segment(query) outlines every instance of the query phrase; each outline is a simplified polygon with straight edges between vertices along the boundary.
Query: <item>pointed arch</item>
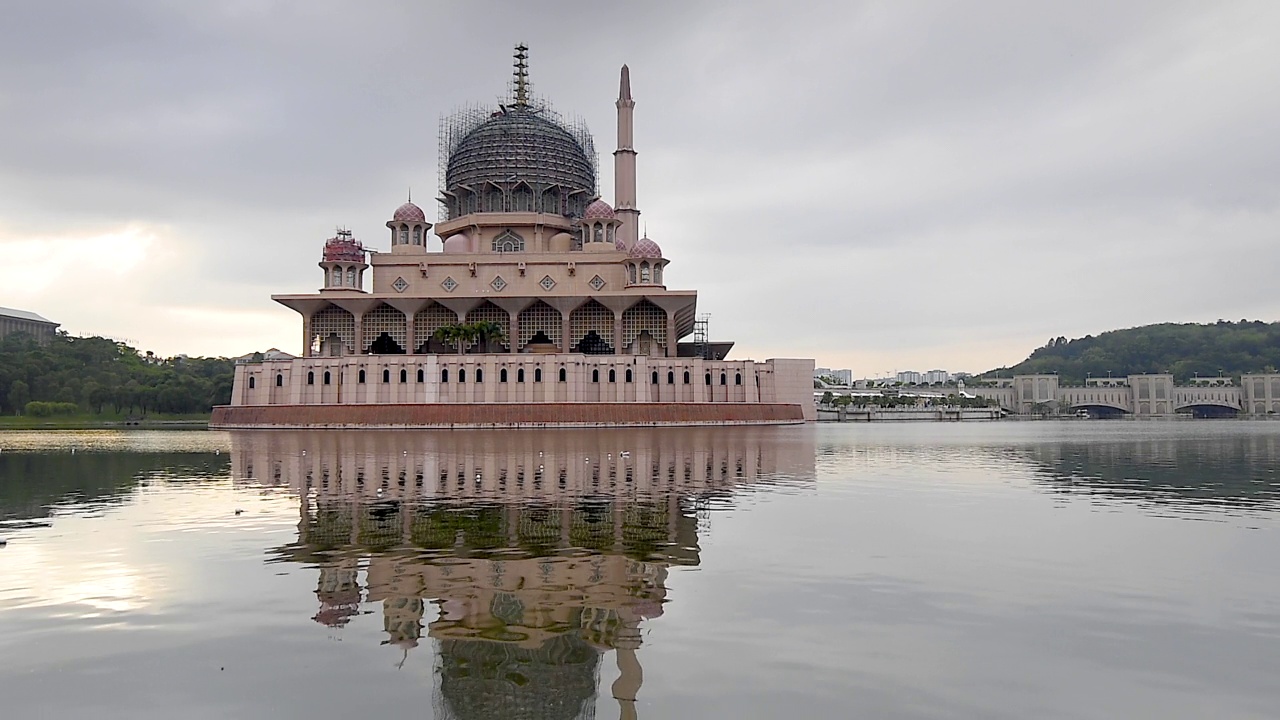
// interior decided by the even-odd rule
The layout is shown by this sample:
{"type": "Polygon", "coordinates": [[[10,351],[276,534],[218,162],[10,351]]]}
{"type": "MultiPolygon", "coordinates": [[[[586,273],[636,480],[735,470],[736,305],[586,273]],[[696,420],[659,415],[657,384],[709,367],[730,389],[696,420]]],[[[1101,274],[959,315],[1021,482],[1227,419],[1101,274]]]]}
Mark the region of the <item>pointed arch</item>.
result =
{"type": "Polygon", "coordinates": [[[483,205],[482,212],[498,213],[506,211],[504,194],[502,188],[495,184],[491,183],[486,183],[483,189],[483,205]]]}
{"type": "Polygon", "coordinates": [[[525,251],[525,242],[522,236],[509,229],[505,229],[494,238],[491,243],[491,248],[493,252],[500,252],[504,253],[525,251]]]}
{"type": "Polygon", "coordinates": [[[524,351],[536,334],[541,333],[556,346],[556,351],[559,352],[562,332],[562,316],[560,312],[542,300],[538,300],[518,313],[519,339],[518,337],[518,351],[524,351]]]}
{"type": "Polygon", "coordinates": [[[623,353],[630,354],[648,355],[655,354],[665,354],[667,339],[667,313],[646,298],[623,311],[622,320],[622,333],[623,353]],[[653,352],[660,347],[661,352],[653,352]]]}
{"type": "Polygon", "coordinates": [[[562,214],[562,205],[560,195],[560,189],[554,186],[544,189],[541,195],[541,204],[540,211],[549,214],[562,214]]]}
{"type": "Polygon", "coordinates": [[[320,354],[330,356],[355,353],[356,345],[354,316],[346,310],[333,305],[330,305],[312,315],[311,328],[312,338],[310,344],[314,345],[318,340],[321,344],[320,354]]]}
{"type": "Polygon", "coordinates": [[[414,330],[415,340],[418,344],[415,353],[453,353],[457,350],[434,338],[434,333],[441,327],[458,323],[458,317],[456,312],[441,305],[434,303],[417,312],[414,318],[414,330]]]}
{"type": "Polygon", "coordinates": [[[385,303],[381,303],[363,315],[362,324],[361,352],[379,354],[404,354],[407,343],[407,318],[403,312],[385,303]]]}
{"type": "Polygon", "coordinates": [[[511,190],[511,195],[510,212],[535,212],[535,194],[532,188],[527,182],[521,181],[511,190]]]}
{"type": "Polygon", "coordinates": [[[501,327],[502,339],[492,338],[484,341],[478,340],[468,344],[468,352],[507,352],[510,341],[510,316],[507,311],[487,300],[467,313],[465,321],[467,325],[483,322],[492,322],[501,327]]]}
{"type": "Polygon", "coordinates": [[[570,314],[571,346],[573,350],[587,354],[614,354],[616,349],[612,347],[614,324],[614,313],[593,298],[570,314]]]}

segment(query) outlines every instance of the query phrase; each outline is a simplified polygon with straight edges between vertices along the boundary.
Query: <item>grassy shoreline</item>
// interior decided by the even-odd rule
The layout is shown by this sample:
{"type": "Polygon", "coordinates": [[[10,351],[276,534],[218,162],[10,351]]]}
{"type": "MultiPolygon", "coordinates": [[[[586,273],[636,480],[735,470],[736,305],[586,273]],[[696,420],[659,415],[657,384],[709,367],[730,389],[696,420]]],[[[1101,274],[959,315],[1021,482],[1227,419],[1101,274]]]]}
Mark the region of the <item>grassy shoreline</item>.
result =
{"type": "Polygon", "coordinates": [[[133,418],[123,415],[89,415],[80,415],[45,417],[19,416],[0,416],[0,430],[43,430],[126,429],[157,429],[172,428],[179,429],[206,428],[211,414],[154,414],[141,418],[133,418]]]}

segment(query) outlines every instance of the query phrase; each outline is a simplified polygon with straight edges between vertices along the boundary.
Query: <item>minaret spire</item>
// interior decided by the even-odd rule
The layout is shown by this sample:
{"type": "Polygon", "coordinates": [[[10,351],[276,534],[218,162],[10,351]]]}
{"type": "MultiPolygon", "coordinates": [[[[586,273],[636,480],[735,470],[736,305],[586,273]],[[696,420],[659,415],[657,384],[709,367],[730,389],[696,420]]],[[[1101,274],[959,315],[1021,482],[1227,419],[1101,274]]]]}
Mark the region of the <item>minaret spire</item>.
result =
{"type": "Polygon", "coordinates": [[[620,75],[619,96],[617,102],[617,149],[614,153],[615,161],[615,214],[621,222],[619,230],[621,239],[628,249],[633,248],[639,237],[639,211],[636,204],[636,152],[633,146],[633,115],[635,103],[631,93],[629,68],[623,64],[620,75]]]}
{"type": "Polygon", "coordinates": [[[528,48],[524,43],[520,43],[515,46],[513,75],[514,79],[514,91],[513,106],[521,109],[529,107],[528,52],[528,48]]]}

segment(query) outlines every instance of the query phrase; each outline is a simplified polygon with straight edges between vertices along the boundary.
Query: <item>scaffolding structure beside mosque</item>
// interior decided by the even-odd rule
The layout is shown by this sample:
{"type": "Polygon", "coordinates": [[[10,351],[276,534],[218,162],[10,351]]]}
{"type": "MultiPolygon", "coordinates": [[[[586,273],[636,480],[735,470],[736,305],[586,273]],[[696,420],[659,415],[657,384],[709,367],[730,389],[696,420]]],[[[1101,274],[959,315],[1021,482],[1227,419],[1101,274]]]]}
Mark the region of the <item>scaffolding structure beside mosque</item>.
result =
{"type": "Polygon", "coordinates": [[[511,98],[494,109],[466,108],[440,123],[440,220],[433,225],[412,198],[396,209],[388,223],[390,252],[372,252],[345,229],[324,243],[322,256],[323,288],[317,293],[272,296],[303,316],[303,356],[238,365],[231,405],[214,409],[212,427],[368,427],[720,424],[782,424],[813,420],[812,359],[729,360],[730,342],[682,342],[697,326],[697,291],[667,289],[664,276],[669,259],[657,243],[640,232],[633,126],[634,107],[628,67],[621,68],[617,113],[614,205],[599,197],[594,142],[582,121],[568,122],[531,94],[525,46],[517,46],[511,98]],[[487,328],[480,334],[448,334],[460,327],[487,328]],[[365,290],[365,271],[371,271],[371,293],[365,290]]]}

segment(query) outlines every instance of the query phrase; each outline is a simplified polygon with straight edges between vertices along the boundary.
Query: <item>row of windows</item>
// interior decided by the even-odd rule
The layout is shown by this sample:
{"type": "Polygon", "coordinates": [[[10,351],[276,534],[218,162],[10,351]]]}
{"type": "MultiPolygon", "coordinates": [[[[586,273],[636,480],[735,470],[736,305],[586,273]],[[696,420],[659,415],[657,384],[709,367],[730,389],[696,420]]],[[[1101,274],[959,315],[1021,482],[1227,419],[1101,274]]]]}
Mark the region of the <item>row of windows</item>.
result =
{"type": "MultiPolygon", "coordinates": [[[[525,383],[525,369],[517,369],[516,383],[525,383]]],[[[504,368],[499,371],[499,382],[508,382],[508,370],[504,368]]],[[[391,371],[385,368],[382,373],[382,383],[390,383],[391,371]]],[[[535,368],[533,382],[542,382],[542,368],[535,368]]],[[[314,385],[316,379],[314,371],[307,371],[307,385],[314,385]]],[[[617,383],[616,370],[610,369],[608,373],[608,383],[617,383]]],[[[322,381],[325,386],[331,384],[331,371],[324,371],[322,381]]],[[[400,369],[399,374],[399,383],[406,383],[408,375],[406,369],[400,369]]],[[[449,383],[449,370],[444,368],[441,372],[441,383],[449,383]]],[[[461,368],[458,372],[458,383],[466,383],[466,370],[461,368]]],[[[600,383],[600,370],[592,369],[592,383],[600,383]]],[[[565,382],[567,378],[566,368],[560,368],[558,374],[559,382],[565,382]]],[[[474,376],[477,383],[483,382],[483,369],[477,368],[474,376]]],[[[626,369],[624,383],[633,383],[632,369],[626,369]]],[[[675,372],[670,370],[667,374],[667,384],[675,384],[675,372]]],[[[358,373],[358,383],[366,383],[366,371],[362,369],[358,373]]],[[[727,385],[727,373],[721,372],[719,378],[719,385],[727,385]]],[[[659,384],[659,371],[653,371],[651,378],[652,384],[659,384]]],[[[283,374],[276,374],[275,383],[277,387],[283,386],[283,374]]],[[[690,371],[683,371],[683,384],[690,384],[690,371]]],[[[424,371],[417,369],[416,382],[424,382],[424,371]]],[[[704,377],[705,385],[712,385],[712,373],[708,372],[704,377]]],[[[735,385],[742,385],[742,373],[735,373],[735,385]]],[[[247,384],[250,389],[255,388],[255,378],[250,376],[247,384]]]]}
{"type": "MultiPolygon", "coordinates": [[[[307,371],[307,385],[314,385],[316,377],[314,371],[307,371]]],[[[542,369],[537,367],[534,371],[534,382],[542,382],[542,369]]],[[[518,369],[516,382],[521,383],[525,382],[525,369],[518,369]]],[[[399,373],[399,383],[406,383],[408,376],[407,370],[401,369],[399,373]]],[[[508,382],[508,372],[505,368],[500,370],[499,382],[508,382]]],[[[382,375],[382,383],[389,383],[391,378],[390,370],[384,369],[382,375]]],[[[475,373],[475,382],[483,382],[483,369],[476,368],[475,373]]],[[[330,371],[324,371],[322,380],[325,385],[331,384],[331,375],[330,371]]],[[[418,369],[416,375],[416,382],[421,383],[425,381],[424,370],[418,369]]],[[[364,369],[358,371],[358,383],[365,383],[367,377],[364,369]]],[[[449,382],[449,370],[444,368],[441,372],[441,382],[449,382]]],[[[458,371],[458,382],[466,382],[466,369],[458,371]]],[[[283,383],[283,374],[276,374],[276,384],[279,388],[283,383]]],[[[566,381],[566,370],[562,368],[559,372],[561,382],[566,381]]],[[[254,377],[249,377],[249,387],[254,388],[254,377]]],[[[630,379],[631,370],[627,370],[627,374],[630,379]]]]}

